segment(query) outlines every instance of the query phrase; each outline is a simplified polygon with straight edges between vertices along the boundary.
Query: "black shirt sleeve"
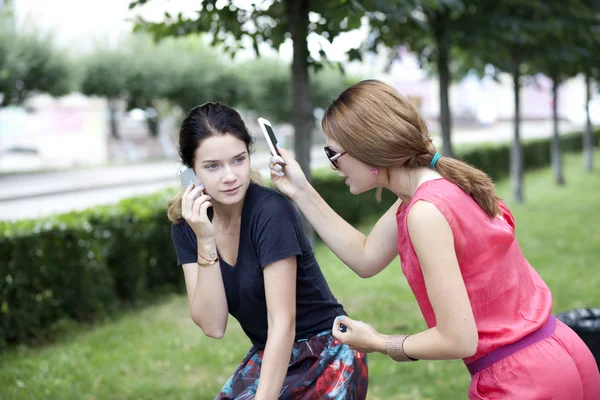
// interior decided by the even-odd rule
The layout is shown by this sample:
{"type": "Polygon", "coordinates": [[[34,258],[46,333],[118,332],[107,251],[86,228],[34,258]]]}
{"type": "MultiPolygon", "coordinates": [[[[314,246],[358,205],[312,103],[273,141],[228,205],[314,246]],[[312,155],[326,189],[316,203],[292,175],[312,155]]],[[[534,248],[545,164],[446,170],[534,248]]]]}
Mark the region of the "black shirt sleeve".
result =
{"type": "Polygon", "coordinates": [[[261,269],[274,262],[293,256],[297,257],[302,255],[302,250],[300,244],[300,234],[302,231],[302,226],[298,213],[294,207],[287,199],[280,195],[276,194],[272,194],[262,201],[262,205],[255,221],[254,238],[254,243],[261,269]]]}
{"type": "Polygon", "coordinates": [[[181,223],[172,225],[172,238],[177,255],[177,262],[180,266],[184,264],[195,263],[198,261],[197,250],[197,243],[195,235],[191,228],[187,224],[184,220],[181,223]]]}

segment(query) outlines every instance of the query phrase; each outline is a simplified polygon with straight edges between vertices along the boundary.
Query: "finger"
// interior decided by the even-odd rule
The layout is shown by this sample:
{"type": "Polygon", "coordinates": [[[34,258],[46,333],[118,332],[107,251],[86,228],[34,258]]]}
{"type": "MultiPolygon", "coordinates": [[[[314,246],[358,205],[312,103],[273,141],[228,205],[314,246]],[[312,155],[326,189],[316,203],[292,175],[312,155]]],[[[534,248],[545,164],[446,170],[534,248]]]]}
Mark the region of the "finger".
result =
{"type": "Polygon", "coordinates": [[[192,217],[195,217],[200,215],[200,208],[203,203],[207,201],[212,198],[208,195],[202,195],[194,200],[193,202],[192,211],[191,209],[192,213],[191,212],[192,217]]]}
{"type": "Polygon", "coordinates": [[[285,149],[278,146],[277,145],[277,149],[281,155],[281,156],[286,164],[288,161],[288,160],[292,159],[291,155],[285,149]]]}
{"type": "Polygon", "coordinates": [[[209,201],[204,201],[200,206],[200,212],[202,217],[207,217],[207,209],[210,207],[212,207],[212,203],[209,201]]]}
{"type": "Polygon", "coordinates": [[[188,202],[187,199],[194,187],[194,183],[192,182],[190,182],[190,184],[186,186],[182,196],[182,210],[186,210],[188,206],[188,202]]]}
{"type": "Polygon", "coordinates": [[[285,167],[285,166],[280,163],[276,162],[274,158],[273,158],[270,160],[274,160],[269,163],[269,167],[271,171],[283,171],[285,167]]]}
{"type": "Polygon", "coordinates": [[[344,325],[348,328],[351,328],[355,321],[350,318],[346,316],[338,316],[336,319],[338,322],[344,325]]]}
{"type": "Polygon", "coordinates": [[[332,336],[336,339],[344,343],[345,335],[347,335],[347,333],[341,332],[340,327],[340,322],[338,318],[335,318],[333,323],[332,332],[332,336]]]}
{"type": "Polygon", "coordinates": [[[336,329],[332,330],[332,336],[336,339],[343,343],[344,343],[343,337],[344,333],[343,333],[338,330],[334,330],[336,329]]]}
{"type": "Polygon", "coordinates": [[[203,184],[198,185],[200,186],[195,187],[191,190],[190,195],[191,195],[195,198],[202,194],[203,194],[204,188],[205,188],[203,184]]]}
{"type": "Polygon", "coordinates": [[[209,195],[203,194],[205,195],[201,195],[194,200],[194,205],[199,204],[197,205],[202,205],[203,203],[212,199],[213,198],[209,195]]]}
{"type": "Polygon", "coordinates": [[[194,188],[187,194],[186,198],[190,205],[198,198],[200,197],[203,190],[203,186],[199,186],[194,188]]]}
{"type": "Polygon", "coordinates": [[[341,321],[340,317],[342,316],[339,316],[334,319],[332,330],[335,331],[340,331],[341,325],[341,321]]]}
{"type": "Polygon", "coordinates": [[[282,177],[286,174],[281,166],[282,165],[277,164],[272,168],[271,167],[270,171],[272,179],[275,177],[280,178],[278,177],[282,177]]]}
{"type": "Polygon", "coordinates": [[[195,183],[191,182],[186,186],[184,193],[184,196],[186,196],[190,193],[194,186],[194,184],[195,183]]]}

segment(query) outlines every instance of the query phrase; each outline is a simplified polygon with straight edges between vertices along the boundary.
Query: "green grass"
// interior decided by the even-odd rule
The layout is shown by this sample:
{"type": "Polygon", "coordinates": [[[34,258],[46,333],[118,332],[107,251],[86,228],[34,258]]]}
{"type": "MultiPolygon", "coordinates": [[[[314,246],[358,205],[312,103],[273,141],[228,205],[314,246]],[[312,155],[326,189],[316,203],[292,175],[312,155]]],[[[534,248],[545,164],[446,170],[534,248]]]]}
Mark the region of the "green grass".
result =
{"type": "MultiPolygon", "coordinates": [[[[212,399],[232,372],[250,345],[237,323],[231,319],[225,338],[219,341],[206,338],[190,319],[185,298],[181,296],[170,296],[143,310],[124,312],[114,320],[91,327],[76,326],[52,345],[37,347],[20,346],[3,353],[0,360],[0,399],[94,399],[212,399]]],[[[507,181],[498,183],[498,193],[506,199],[516,219],[518,239],[525,254],[554,292],[554,313],[581,306],[600,306],[600,247],[600,170],[590,174],[583,173],[582,156],[568,156],[566,160],[565,172],[567,187],[554,186],[550,169],[529,173],[525,179],[525,205],[515,205],[510,200],[510,187],[507,181]]],[[[334,292],[353,318],[365,320],[386,333],[413,332],[426,328],[415,301],[403,277],[398,260],[375,278],[363,281],[341,264],[325,246],[319,245],[316,250],[318,258],[334,292]]],[[[397,364],[381,355],[369,355],[370,377],[369,399],[465,399],[470,377],[461,361],[423,361],[407,364],[397,364]]],[[[370,227],[371,221],[363,226],[364,231],[370,227]]]]}

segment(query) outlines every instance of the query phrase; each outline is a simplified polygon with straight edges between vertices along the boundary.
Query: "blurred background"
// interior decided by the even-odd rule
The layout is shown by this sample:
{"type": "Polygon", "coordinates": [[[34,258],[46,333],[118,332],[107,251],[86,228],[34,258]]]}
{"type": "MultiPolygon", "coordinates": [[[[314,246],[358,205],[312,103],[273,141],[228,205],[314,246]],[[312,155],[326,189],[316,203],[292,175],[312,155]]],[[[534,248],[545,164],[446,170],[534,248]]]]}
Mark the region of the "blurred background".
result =
{"type": "MultiPolygon", "coordinates": [[[[213,398],[249,345],[234,320],[231,335],[217,344],[202,336],[187,314],[181,270],[176,268],[165,204],[178,185],[177,129],[188,109],[207,101],[222,101],[239,109],[257,143],[252,162],[268,180],[268,149],[255,119],[262,116],[272,121],[281,144],[292,151],[323,196],[343,217],[367,231],[393,199],[375,205],[372,194],[352,197],[331,172],[322,150],[325,139],[319,124],[325,108],[342,90],[363,79],[380,79],[392,85],[419,109],[439,150],[483,169],[498,182],[498,192],[514,206],[524,250],[555,293],[555,313],[586,308],[587,312],[571,318],[593,320],[599,306],[597,260],[600,255],[600,177],[594,165],[600,133],[593,127],[600,122],[600,2],[593,0],[377,0],[53,0],[0,0],[0,373],[0,399],[43,398],[137,399],[144,398],[213,398]]],[[[396,266],[369,282],[359,281],[315,238],[317,256],[335,292],[351,314],[389,331],[423,328],[414,300],[396,266]],[[376,312],[374,304],[388,304],[392,311],[376,312]],[[407,321],[389,322],[397,315],[405,315],[407,321]]],[[[469,377],[461,363],[423,363],[417,367],[391,365],[374,355],[370,399],[464,398],[469,377]]],[[[598,333],[591,328],[590,346],[598,345],[598,333]]]]}

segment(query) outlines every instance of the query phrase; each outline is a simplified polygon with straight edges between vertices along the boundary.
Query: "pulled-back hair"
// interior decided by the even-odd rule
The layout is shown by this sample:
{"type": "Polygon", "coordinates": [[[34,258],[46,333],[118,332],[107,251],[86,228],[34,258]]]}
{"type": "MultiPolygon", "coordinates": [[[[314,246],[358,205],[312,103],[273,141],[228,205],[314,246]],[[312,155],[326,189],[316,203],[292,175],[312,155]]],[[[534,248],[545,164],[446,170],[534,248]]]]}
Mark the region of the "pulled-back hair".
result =
{"type": "MultiPolygon", "coordinates": [[[[378,80],[363,80],[343,91],[328,107],[322,121],[322,127],[325,134],[335,140],[351,156],[370,166],[385,169],[402,167],[411,169],[429,166],[436,152],[428,132],[425,122],[411,102],[390,86],[378,80]]],[[[492,180],[486,173],[463,162],[449,157],[441,157],[435,167],[442,177],[455,184],[471,195],[480,207],[491,217],[498,215],[500,211],[492,180]]],[[[376,198],[380,199],[382,187],[378,189],[376,198]]]]}

